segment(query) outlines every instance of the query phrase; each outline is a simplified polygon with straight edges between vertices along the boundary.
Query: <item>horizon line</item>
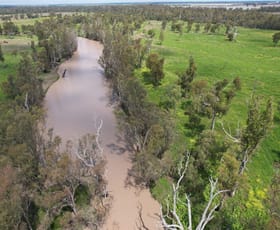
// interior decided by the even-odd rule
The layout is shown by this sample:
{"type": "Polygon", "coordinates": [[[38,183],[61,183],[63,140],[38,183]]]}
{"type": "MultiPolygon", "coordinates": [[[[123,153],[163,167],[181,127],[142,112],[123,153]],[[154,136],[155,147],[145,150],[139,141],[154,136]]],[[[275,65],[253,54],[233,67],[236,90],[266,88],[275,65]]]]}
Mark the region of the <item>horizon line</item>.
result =
{"type": "Polygon", "coordinates": [[[6,7],[27,6],[80,6],[84,6],[105,5],[119,5],[126,4],[124,5],[145,4],[197,4],[226,4],[243,3],[247,4],[249,3],[253,4],[257,3],[261,4],[262,3],[280,3],[279,0],[218,0],[210,1],[212,0],[186,1],[171,0],[167,1],[160,0],[146,1],[135,1],[135,2],[131,0],[120,1],[108,0],[108,2],[100,2],[90,3],[86,2],[68,3],[29,3],[0,3],[0,7],[6,7]]]}

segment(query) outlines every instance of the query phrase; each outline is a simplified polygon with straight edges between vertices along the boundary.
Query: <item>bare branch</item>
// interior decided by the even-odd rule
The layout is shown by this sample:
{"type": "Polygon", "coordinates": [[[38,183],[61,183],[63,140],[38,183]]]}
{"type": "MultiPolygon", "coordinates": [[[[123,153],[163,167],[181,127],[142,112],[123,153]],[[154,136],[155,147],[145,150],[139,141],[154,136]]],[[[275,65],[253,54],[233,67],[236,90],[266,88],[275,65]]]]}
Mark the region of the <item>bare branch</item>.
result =
{"type": "MultiPolygon", "coordinates": [[[[166,229],[171,229],[169,230],[175,229],[184,230],[184,228],[183,224],[180,219],[180,218],[177,213],[177,203],[180,201],[178,197],[179,194],[178,193],[180,186],[180,184],[184,177],[186,173],[187,168],[189,163],[190,154],[188,151],[187,156],[187,158],[183,167],[183,162],[181,161],[178,168],[178,175],[180,176],[175,186],[175,184],[172,185],[173,191],[173,203],[171,213],[173,217],[174,218],[170,218],[175,221],[175,224],[168,224],[165,219],[165,218],[169,216],[165,215],[165,217],[162,212],[162,206],[161,209],[161,218],[163,226],[166,229]]],[[[168,202],[167,203],[167,207],[169,207],[168,202]]],[[[167,214],[169,212],[168,210],[167,214]]]]}
{"type": "Polygon", "coordinates": [[[178,191],[180,184],[184,177],[185,176],[188,165],[189,164],[190,152],[187,152],[187,157],[184,167],[182,167],[182,160],[180,163],[178,171],[178,174],[180,177],[176,184],[176,192],[178,191]]]}
{"type": "Polygon", "coordinates": [[[239,138],[233,137],[229,132],[228,133],[224,127],[223,123],[221,122],[220,122],[222,129],[228,138],[235,143],[241,143],[241,141],[239,138]]]}
{"type": "Polygon", "coordinates": [[[145,137],[143,143],[143,148],[144,150],[148,137],[150,132],[152,128],[151,126],[147,131],[145,135],[145,137]]]}
{"type": "Polygon", "coordinates": [[[103,121],[101,118],[100,123],[97,129],[96,136],[96,143],[101,155],[103,154],[103,148],[101,146],[99,138],[100,138],[102,126],[103,126],[103,121]]]}
{"type": "Polygon", "coordinates": [[[186,194],[187,205],[188,209],[188,224],[189,222],[188,230],[192,230],[192,215],[191,206],[191,202],[188,195],[186,194]]]}
{"type": "Polygon", "coordinates": [[[91,162],[89,164],[76,150],[75,153],[76,157],[78,157],[78,159],[82,161],[85,165],[85,166],[89,167],[93,167],[96,165],[91,162]]]}
{"type": "Polygon", "coordinates": [[[176,224],[168,224],[165,219],[166,217],[166,215],[163,215],[162,206],[160,208],[160,216],[162,223],[164,229],[167,230],[175,230],[179,229],[180,230],[184,230],[184,228],[183,227],[176,224]]]}
{"type": "Polygon", "coordinates": [[[103,148],[101,147],[100,140],[101,131],[103,124],[103,120],[101,119],[95,135],[93,136],[89,135],[89,134],[83,137],[79,142],[79,146],[78,151],[75,151],[75,154],[78,159],[82,161],[83,164],[87,167],[93,168],[97,163],[103,156],[103,148]],[[95,137],[95,142],[91,139],[95,137]],[[92,143],[92,142],[94,142],[94,147],[92,143]]]}
{"type": "Polygon", "coordinates": [[[216,179],[215,181],[211,178],[209,179],[211,188],[210,189],[210,195],[209,200],[205,208],[199,223],[196,228],[196,230],[203,230],[208,223],[213,219],[214,215],[213,216],[214,211],[218,208],[219,205],[215,205],[211,210],[210,207],[211,207],[214,200],[219,194],[224,193],[230,191],[228,190],[221,190],[217,191],[217,186],[218,180],[216,179]],[[210,208],[210,212],[209,210],[210,208]]]}
{"type": "MultiPolygon", "coordinates": [[[[173,184],[172,189],[173,187],[173,198],[172,209],[173,210],[169,211],[169,204],[167,201],[167,210],[166,215],[163,214],[162,207],[161,208],[160,216],[163,228],[167,230],[185,230],[184,226],[177,212],[177,203],[182,202],[179,198],[179,191],[180,185],[186,173],[189,162],[190,155],[189,151],[187,155],[187,159],[183,167],[182,160],[178,167],[178,172],[179,178],[176,184],[177,185],[173,184]],[[168,212],[172,214],[172,217],[168,216],[168,212]],[[170,225],[167,221],[168,218],[171,223],[170,225]]],[[[209,179],[210,185],[210,190],[209,199],[203,212],[199,222],[195,230],[201,230],[205,229],[206,225],[214,218],[215,209],[216,211],[220,204],[214,205],[215,198],[221,194],[230,191],[228,190],[217,190],[218,179],[214,180],[211,178],[209,179]]],[[[186,200],[186,204],[185,204],[188,209],[188,225],[187,229],[192,230],[192,211],[190,197],[186,194],[185,196],[186,200]]]]}

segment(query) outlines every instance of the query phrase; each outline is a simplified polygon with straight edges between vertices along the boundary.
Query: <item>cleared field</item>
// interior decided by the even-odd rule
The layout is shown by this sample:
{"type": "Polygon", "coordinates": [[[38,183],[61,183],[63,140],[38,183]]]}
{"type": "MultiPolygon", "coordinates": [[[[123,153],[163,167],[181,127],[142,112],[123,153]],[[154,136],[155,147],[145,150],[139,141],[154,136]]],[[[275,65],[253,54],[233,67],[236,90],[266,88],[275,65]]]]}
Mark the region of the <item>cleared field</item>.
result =
{"type": "Polygon", "coordinates": [[[12,37],[8,36],[0,36],[0,43],[2,47],[4,54],[23,51],[30,49],[31,41],[36,39],[35,38],[35,36],[33,39],[25,36],[16,36],[12,37]]]}

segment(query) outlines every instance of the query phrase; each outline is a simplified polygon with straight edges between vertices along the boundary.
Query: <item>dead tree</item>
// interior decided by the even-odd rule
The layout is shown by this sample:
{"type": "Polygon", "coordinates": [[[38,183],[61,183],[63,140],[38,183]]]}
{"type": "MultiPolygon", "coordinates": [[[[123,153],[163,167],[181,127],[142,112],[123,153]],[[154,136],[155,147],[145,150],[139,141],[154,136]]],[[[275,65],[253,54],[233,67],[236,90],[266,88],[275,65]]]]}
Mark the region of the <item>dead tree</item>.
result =
{"type": "MultiPolygon", "coordinates": [[[[100,139],[102,127],[103,127],[103,122],[102,118],[97,126],[97,121],[96,119],[94,123],[96,127],[96,132],[94,135],[88,134],[84,136],[79,140],[79,144],[77,149],[78,150],[74,152],[75,155],[81,163],[82,165],[82,170],[85,175],[92,175],[98,183],[98,184],[102,184],[101,181],[105,182],[106,174],[106,168],[104,167],[106,162],[104,157],[103,154],[103,148],[102,148],[100,139]],[[98,170],[102,170],[102,175],[98,171],[98,170]]],[[[108,193],[105,183],[104,184],[104,188],[102,185],[102,197],[106,199],[109,195],[109,191],[108,193]]]]}
{"type": "Polygon", "coordinates": [[[101,160],[103,157],[103,148],[101,147],[100,140],[101,131],[103,124],[103,120],[100,120],[100,123],[98,127],[95,135],[92,135],[88,134],[81,138],[79,141],[78,151],[75,151],[75,154],[78,159],[87,167],[92,168],[96,166],[97,162],[101,160]]]}
{"type": "MultiPolygon", "coordinates": [[[[179,166],[178,171],[179,178],[176,184],[172,184],[173,192],[171,210],[169,210],[169,202],[167,202],[167,210],[166,214],[164,214],[161,206],[161,212],[160,216],[163,228],[167,230],[193,230],[192,213],[192,209],[191,205],[190,196],[186,194],[185,196],[186,200],[186,203],[184,203],[188,210],[188,225],[187,229],[184,228],[183,222],[180,218],[177,212],[177,207],[178,203],[182,203],[182,201],[179,197],[179,189],[182,181],[186,173],[187,169],[189,163],[190,153],[187,154],[187,159],[183,167],[182,161],[179,166]]],[[[218,179],[214,180],[210,177],[210,192],[208,201],[205,207],[198,224],[195,228],[197,230],[201,230],[205,229],[206,225],[214,218],[214,212],[219,206],[219,204],[213,204],[216,197],[223,193],[228,192],[228,190],[218,190],[217,187],[218,179]]]]}

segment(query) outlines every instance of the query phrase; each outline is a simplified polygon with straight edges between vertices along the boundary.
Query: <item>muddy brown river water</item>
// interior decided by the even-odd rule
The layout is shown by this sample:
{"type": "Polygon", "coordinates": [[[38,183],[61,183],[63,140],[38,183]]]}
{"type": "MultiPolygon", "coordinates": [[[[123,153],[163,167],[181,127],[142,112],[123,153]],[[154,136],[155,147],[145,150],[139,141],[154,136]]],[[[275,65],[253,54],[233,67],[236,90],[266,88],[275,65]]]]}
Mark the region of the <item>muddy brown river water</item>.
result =
{"type": "Polygon", "coordinates": [[[159,205],[151,196],[149,191],[126,186],[125,182],[128,170],[131,166],[130,153],[124,148],[125,144],[121,137],[117,127],[117,122],[113,111],[113,107],[109,104],[109,89],[104,78],[102,68],[98,65],[98,60],[102,52],[102,44],[82,38],[78,38],[78,49],[71,59],[62,64],[59,69],[60,75],[67,69],[65,77],[60,79],[49,88],[45,100],[45,107],[47,111],[46,123],[48,128],[54,128],[54,132],[65,140],[76,140],[86,133],[96,133],[96,120],[103,119],[103,125],[101,133],[101,142],[107,162],[106,178],[108,182],[108,189],[109,193],[112,198],[112,205],[104,226],[102,230],[123,230],[146,229],[154,230],[161,229],[158,216],[159,210],[159,205]],[[139,215],[139,207],[143,207],[141,215],[144,223],[147,228],[141,227],[139,215]]]}

